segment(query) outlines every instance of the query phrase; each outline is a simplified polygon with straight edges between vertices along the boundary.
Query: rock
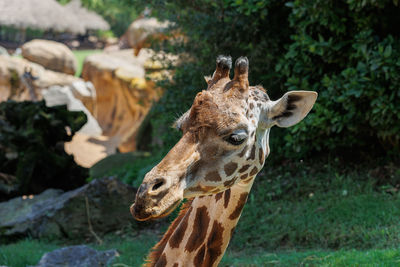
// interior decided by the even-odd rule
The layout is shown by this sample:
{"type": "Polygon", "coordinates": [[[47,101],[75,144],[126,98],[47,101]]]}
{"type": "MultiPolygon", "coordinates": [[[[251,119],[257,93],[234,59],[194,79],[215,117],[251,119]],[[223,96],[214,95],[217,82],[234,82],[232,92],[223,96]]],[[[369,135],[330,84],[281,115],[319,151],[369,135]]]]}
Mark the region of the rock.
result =
{"type": "Polygon", "coordinates": [[[141,48],[149,46],[150,43],[146,43],[151,36],[153,40],[154,39],[165,39],[167,38],[164,32],[169,26],[171,23],[167,21],[163,22],[158,21],[156,18],[152,18],[145,17],[136,20],[131,23],[126,32],[121,38],[121,43],[127,43],[128,47],[135,49],[135,56],[138,56],[139,52],[140,52],[141,48]]]}
{"type": "Polygon", "coordinates": [[[126,152],[133,151],[135,147],[134,137],[140,124],[154,101],[158,100],[161,94],[160,89],[156,88],[154,82],[145,79],[144,63],[152,56],[148,50],[143,50],[139,57],[134,57],[132,50],[122,50],[115,52],[94,54],[87,57],[83,67],[82,76],[86,81],[91,81],[96,89],[97,99],[97,114],[96,118],[103,131],[103,134],[112,138],[118,143],[118,147],[121,152],[126,152]]]}
{"type": "Polygon", "coordinates": [[[20,184],[18,180],[15,176],[7,174],[0,172],[0,202],[1,201],[5,200],[1,197],[3,195],[9,196],[7,195],[15,195],[18,191],[20,188],[20,184]]]}
{"type": "Polygon", "coordinates": [[[97,136],[101,135],[102,131],[96,120],[88,110],[79,99],[75,98],[74,94],[72,92],[71,88],[67,86],[59,86],[55,85],[50,87],[47,89],[43,90],[42,94],[47,106],[67,105],[68,111],[82,111],[86,114],[87,118],[87,123],[77,132],[82,133],[91,136],[97,136]]]}
{"type": "Polygon", "coordinates": [[[126,227],[135,222],[129,212],[129,208],[135,196],[136,189],[130,186],[124,184],[115,178],[105,178],[101,179],[97,179],[79,188],[65,193],[61,190],[49,189],[38,195],[21,197],[15,198],[5,202],[0,202],[0,237],[7,240],[17,237],[30,236],[36,238],[48,237],[55,238],[67,238],[80,239],[89,237],[93,237],[89,229],[88,218],[89,217],[93,230],[96,234],[101,235],[108,232],[126,227]],[[89,216],[86,210],[89,209],[89,216]]]}
{"type": "Polygon", "coordinates": [[[73,246],[61,248],[45,254],[44,255],[36,266],[30,266],[33,267],[57,267],[61,266],[66,267],[101,267],[108,266],[113,259],[118,256],[118,252],[114,249],[105,251],[98,251],[84,245],[76,245],[78,246],[73,246]]]}
{"type": "Polygon", "coordinates": [[[26,59],[33,62],[37,63],[43,66],[47,69],[68,74],[74,75],[76,71],[77,67],[77,62],[75,57],[71,50],[64,44],[53,41],[47,40],[42,40],[36,39],[25,43],[22,47],[22,56],[26,59]]]}

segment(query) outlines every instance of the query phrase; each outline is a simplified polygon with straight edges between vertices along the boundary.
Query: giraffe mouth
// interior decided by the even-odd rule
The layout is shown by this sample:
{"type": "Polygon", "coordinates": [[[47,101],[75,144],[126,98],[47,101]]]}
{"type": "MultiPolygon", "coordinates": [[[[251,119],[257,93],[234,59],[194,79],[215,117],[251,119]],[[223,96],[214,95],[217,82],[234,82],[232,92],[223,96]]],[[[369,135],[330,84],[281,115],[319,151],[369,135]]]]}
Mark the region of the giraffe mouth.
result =
{"type": "Polygon", "coordinates": [[[162,218],[167,216],[174,210],[178,207],[181,201],[182,200],[177,200],[171,205],[166,209],[160,213],[159,212],[161,209],[154,210],[153,208],[150,212],[145,211],[144,207],[140,205],[136,205],[136,203],[132,204],[130,208],[130,211],[132,215],[136,220],[141,221],[146,221],[148,220],[162,218]]]}
{"type": "Polygon", "coordinates": [[[172,204],[172,205],[159,215],[155,216],[152,217],[154,218],[162,218],[167,216],[178,207],[181,202],[181,200],[177,200],[177,201],[172,204]]]}

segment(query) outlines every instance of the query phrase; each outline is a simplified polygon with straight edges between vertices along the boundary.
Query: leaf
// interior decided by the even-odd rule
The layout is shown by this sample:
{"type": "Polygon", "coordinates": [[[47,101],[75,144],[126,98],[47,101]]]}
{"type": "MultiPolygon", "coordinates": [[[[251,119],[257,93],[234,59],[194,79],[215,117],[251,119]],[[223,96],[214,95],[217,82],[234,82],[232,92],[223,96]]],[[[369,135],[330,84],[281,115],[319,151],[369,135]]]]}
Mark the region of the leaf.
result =
{"type": "Polygon", "coordinates": [[[392,52],[392,47],[389,43],[388,47],[387,45],[384,51],[384,57],[388,58],[389,57],[391,56],[392,52]]]}

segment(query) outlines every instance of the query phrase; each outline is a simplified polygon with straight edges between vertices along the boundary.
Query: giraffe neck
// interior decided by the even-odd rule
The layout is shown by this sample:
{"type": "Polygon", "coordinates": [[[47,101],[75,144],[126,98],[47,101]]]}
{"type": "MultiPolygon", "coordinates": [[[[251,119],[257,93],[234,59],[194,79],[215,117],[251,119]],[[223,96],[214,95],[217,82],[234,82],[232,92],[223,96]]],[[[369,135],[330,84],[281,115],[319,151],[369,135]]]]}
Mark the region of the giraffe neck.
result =
{"type": "Polygon", "coordinates": [[[234,231],[254,180],[255,176],[245,182],[240,182],[223,192],[213,195],[196,197],[184,204],[184,206],[179,215],[171,225],[161,241],[154,247],[152,252],[149,256],[146,266],[165,267],[202,266],[206,267],[213,266],[217,266],[222,258],[234,231]]]}

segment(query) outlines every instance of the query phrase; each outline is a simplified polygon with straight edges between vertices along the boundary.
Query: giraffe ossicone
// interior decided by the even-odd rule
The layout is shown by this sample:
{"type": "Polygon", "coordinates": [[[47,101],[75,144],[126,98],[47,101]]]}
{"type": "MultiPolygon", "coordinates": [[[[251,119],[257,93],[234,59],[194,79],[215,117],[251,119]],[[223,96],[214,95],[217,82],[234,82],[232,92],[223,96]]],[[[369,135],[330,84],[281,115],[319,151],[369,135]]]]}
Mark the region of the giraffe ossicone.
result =
{"type": "Polygon", "coordinates": [[[268,140],[271,126],[289,127],[299,122],[309,113],[317,98],[317,93],[310,91],[294,91],[288,92],[278,100],[272,101],[261,86],[249,86],[248,78],[249,60],[245,57],[238,58],[235,63],[233,80],[229,76],[232,63],[232,58],[225,56],[218,56],[216,63],[216,70],[211,78],[206,78],[208,88],[197,94],[190,109],[176,121],[175,125],[182,133],[182,137],[158,165],[147,174],[138,190],[135,201],[131,208],[132,215],[138,220],[145,220],[164,217],[174,210],[184,198],[191,198],[150,256],[149,266],[217,266],[229,242],[231,234],[239,218],[256,175],[260,171],[269,152],[268,140]]]}

